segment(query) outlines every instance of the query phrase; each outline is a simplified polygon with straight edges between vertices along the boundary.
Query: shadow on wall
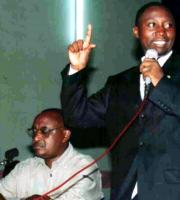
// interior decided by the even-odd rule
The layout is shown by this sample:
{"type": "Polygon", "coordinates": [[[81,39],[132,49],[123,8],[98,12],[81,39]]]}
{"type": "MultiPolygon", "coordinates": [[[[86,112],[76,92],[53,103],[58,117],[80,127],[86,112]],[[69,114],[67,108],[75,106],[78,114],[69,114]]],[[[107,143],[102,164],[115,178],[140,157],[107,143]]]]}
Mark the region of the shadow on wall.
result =
{"type": "Polygon", "coordinates": [[[174,16],[175,17],[177,30],[176,39],[175,43],[174,48],[179,54],[180,52],[180,44],[179,46],[180,42],[180,1],[178,0],[162,0],[163,5],[164,4],[170,9],[174,16]]]}

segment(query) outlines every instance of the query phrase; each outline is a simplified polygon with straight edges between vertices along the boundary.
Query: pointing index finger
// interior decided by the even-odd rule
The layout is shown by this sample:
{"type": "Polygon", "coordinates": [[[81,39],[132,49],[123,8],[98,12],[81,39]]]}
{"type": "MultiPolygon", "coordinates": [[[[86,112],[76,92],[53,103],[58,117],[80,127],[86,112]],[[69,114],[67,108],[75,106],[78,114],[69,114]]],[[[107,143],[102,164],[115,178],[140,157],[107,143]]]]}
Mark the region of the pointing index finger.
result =
{"type": "Polygon", "coordinates": [[[85,39],[83,44],[83,48],[86,48],[90,45],[92,37],[92,25],[90,24],[89,23],[88,28],[85,39]]]}

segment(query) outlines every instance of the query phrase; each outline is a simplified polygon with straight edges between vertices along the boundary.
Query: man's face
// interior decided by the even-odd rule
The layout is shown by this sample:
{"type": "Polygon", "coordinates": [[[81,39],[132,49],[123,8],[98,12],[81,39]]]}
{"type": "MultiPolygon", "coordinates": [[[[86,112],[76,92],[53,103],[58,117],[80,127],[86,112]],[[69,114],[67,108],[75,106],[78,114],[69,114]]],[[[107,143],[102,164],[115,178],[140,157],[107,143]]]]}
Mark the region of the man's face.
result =
{"type": "Polygon", "coordinates": [[[139,25],[134,27],[134,29],[133,29],[135,37],[139,39],[143,49],[145,51],[148,49],[156,49],[159,55],[161,55],[165,54],[171,50],[174,43],[176,32],[175,23],[173,18],[169,12],[164,8],[163,7],[153,6],[154,7],[150,7],[147,9],[145,11],[142,15],[139,20],[139,25]]]}
{"type": "Polygon", "coordinates": [[[54,160],[62,154],[64,150],[66,141],[64,141],[65,136],[64,131],[63,125],[57,116],[49,112],[50,113],[45,113],[41,114],[35,118],[33,125],[34,132],[35,132],[32,143],[36,156],[40,157],[45,159],[54,160]],[[47,134],[43,134],[43,132],[45,133],[47,134]]]}

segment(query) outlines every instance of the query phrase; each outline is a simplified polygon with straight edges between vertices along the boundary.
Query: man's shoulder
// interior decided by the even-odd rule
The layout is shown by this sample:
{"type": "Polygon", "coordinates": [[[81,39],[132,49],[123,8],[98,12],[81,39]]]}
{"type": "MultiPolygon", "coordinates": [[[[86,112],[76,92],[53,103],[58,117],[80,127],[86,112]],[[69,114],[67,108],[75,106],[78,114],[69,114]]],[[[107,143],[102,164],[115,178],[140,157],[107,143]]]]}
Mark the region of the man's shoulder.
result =
{"type": "Polygon", "coordinates": [[[95,159],[91,158],[93,157],[87,154],[83,153],[76,149],[73,149],[72,159],[71,162],[73,162],[80,166],[84,166],[89,165],[89,164],[94,162],[93,167],[97,167],[97,165],[95,161],[95,159]]]}
{"type": "Polygon", "coordinates": [[[89,155],[82,153],[81,154],[78,150],[77,155],[77,157],[76,158],[78,162],[77,166],[75,166],[79,169],[84,169],[82,173],[85,174],[92,173],[96,171],[99,171],[99,168],[96,161],[89,155]]]}
{"type": "Polygon", "coordinates": [[[90,155],[80,152],[80,150],[74,149],[73,150],[74,157],[76,157],[76,159],[83,160],[87,162],[90,162],[94,160],[90,155]]]}
{"type": "Polygon", "coordinates": [[[32,158],[28,158],[24,160],[23,160],[16,165],[16,169],[17,168],[23,169],[22,168],[34,167],[38,164],[42,162],[41,160],[43,160],[37,157],[30,157],[32,158]]]}

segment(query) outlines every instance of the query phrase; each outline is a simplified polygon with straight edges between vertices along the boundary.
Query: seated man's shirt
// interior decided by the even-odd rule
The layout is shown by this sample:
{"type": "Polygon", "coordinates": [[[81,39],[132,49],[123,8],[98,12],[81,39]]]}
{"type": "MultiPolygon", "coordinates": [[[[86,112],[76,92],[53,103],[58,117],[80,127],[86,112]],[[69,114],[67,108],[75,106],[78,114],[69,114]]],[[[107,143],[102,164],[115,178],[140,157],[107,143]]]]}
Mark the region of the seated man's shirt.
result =
{"type": "MultiPolygon", "coordinates": [[[[43,195],[44,194],[63,183],[66,180],[75,173],[93,161],[93,160],[90,156],[82,154],[77,152],[70,143],[69,146],[63,154],[57,160],[53,162],[51,169],[45,164],[44,159],[38,158],[39,157],[30,158],[17,164],[14,170],[13,170],[4,178],[0,180],[0,192],[5,198],[10,199],[26,198],[35,194],[43,195]]],[[[103,197],[101,189],[101,175],[97,165],[95,164],[83,171],[65,184],[65,185],[53,192],[48,195],[53,199],[68,200],[99,200],[103,197]]]]}

